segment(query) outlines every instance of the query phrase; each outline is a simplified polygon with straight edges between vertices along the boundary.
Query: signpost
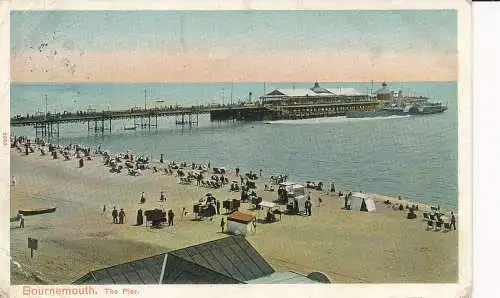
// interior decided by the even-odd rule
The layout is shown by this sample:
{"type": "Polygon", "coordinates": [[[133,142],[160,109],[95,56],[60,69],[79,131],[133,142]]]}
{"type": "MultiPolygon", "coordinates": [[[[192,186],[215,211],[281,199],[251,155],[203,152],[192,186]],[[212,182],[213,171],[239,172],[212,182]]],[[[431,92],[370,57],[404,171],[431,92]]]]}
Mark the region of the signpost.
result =
{"type": "Polygon", "coordinates": [[[28,248],[30,248],[31,252],[31,258],[33,258],[33,250],[37,250],[38,248],[38,240],[34,238],[28,237],[28,248]]]}

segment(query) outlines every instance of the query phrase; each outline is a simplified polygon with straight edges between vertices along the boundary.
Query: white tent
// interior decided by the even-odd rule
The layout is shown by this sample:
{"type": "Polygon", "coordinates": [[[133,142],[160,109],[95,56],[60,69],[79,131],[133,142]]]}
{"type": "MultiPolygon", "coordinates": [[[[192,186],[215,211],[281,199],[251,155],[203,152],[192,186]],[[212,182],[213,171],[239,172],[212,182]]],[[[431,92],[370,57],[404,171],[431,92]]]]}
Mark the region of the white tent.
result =
{"type": "Polygon", "coordinates": [[[366,211],[370,212],[376,210],[375,204],[372,198],[371,198],[366,195],[367,194],[355,192],[357,193],[352,193],[352,195],[350,199],[350,202],[351,210],[358,211],[366,211]]]}
{"type": "Polygon", "coordinates": [[[301,196],[292,197],[288,198],[288,203],[289,205],[293,205],[295,198],[298,202],[298,206],[299,212],[305,212],[305,203],[307,199],[307,197],[303,195],[299,195],[301,196]]]}

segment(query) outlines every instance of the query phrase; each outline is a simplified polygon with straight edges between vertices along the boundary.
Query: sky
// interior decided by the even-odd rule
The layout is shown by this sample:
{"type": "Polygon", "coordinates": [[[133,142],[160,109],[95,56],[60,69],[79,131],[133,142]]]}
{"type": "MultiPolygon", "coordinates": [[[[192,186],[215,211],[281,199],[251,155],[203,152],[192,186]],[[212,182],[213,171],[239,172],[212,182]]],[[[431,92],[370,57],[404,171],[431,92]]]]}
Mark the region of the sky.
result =
{"type": "Polygon", "coordinates": [[[458,74],[457,47],[457,14],[455,10],[350,11],[12,11],[11,16],[11,80],[18,83],[47,82],[67,83],[82,82],[116,83],[137,82],[290,82],[319,81],[337,82],[388,81],[456,81],[458,74]]]}

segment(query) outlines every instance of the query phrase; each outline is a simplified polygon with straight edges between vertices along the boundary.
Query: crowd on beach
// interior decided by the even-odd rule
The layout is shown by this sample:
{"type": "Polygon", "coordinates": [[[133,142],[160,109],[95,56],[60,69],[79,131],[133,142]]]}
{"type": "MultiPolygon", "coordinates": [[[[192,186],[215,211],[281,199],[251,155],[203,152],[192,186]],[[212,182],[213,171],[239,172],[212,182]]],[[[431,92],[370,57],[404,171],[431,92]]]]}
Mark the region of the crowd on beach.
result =
{"type": "MultiPolygon", "coordinates": [[[[274,192],[274,186],[279,185],[287,181],[287,175],[272,175],[267,179],[263,177],[261,168],[256,174],[252,171],[243,174],[239,168],[235,168],[234,172],[229,172],[224,168],[217,168],[212,166],[210,161],[204,163],[168,161],[162,153],[158,161],[153,162],[152,158],[142,155],[135,155],[128,151],[124,153],[112,154],[108,151],[102,150],[100,145],[94,150],[90,147],[73,144],[65,145],[49,143],[40,138],[30,139],[26,137],[14,137],[10,146],[25,155],[33,154],[38,150],[41,156],[51,155],[52,159],[58,159],[60,155],[66,160],[78,159],[78,165],[81,169],[86,161],[93,161],[97,156],[101,156],[103,165],[109,168],[109,172],[119,174],[125,169],[128,174],[132,176],[142,175],[146,171],[179,177],[180,184],[217,189],[221,189],[229,185],[228,192],[240,192],[240,202],[247,202],[253,204],[259,210],[262,197],[257,194],[256,180],[264,181],[264,191],[274,192]]],[[[175,214],[172,209],[165,210],[164,205],[159,208],[143,211],[141,207],[137,211],[137,218],[136,225],[140,226],[150,221],[152,227],[161,227],[164,221],[169,226],[173,226],[175,214]]],[[[439,206],[430,206],[431,211],[422,213],[428,229],[439,230],[443,229],[447,230],[456,229],[456,217],[452,211],[449,217],[442,213],[439,206]]],[[[328,192],[322,182],[307,181],[306,188],[328,195],[336,195],[345,201],[345,209],[348,210],[347,203],[353,193],[337,189],[332,181],[328,192]]],[[[215,215],[221,215],[221,202],[214,197],[211,193],[207,193],[206,198],[202,198],[199,203],[202,210],[208,210],[207,216],[211,221],[215,215]]],[[[408,210],[407,219],[415,219],[419,210],[419,204],[405,204],[399,196],[397,200],[387,200],[382,202],[396,211],[408,210]]],[[[111,215],[115,224],[124,224],[126,216],[124,208],[117,209],[115,205],[111,211],[111,215]]],[[[276,222],[275,214],[281,216],[282,212],[279,208],[274,210],[269,208],[264,222],[276,222]]],[[[312,216],[312,207],[311,192],[306,193],[305,208],[305,215],[312,216]]],[[[287,194],[283,187],[278,187],[277,202],[287,194]]],[[[299,214],[298,202],[294,202],[291,208],[291,214],[299,214]]],[[[159,201],[166,204],[167,198],[165,192],[161,191],[159,201]]],[[[139,204],[145,204],[146,200],[145,192],[142,192],[139,199],[139,204]]],[[[319,194],[317,208],[321,207],[323,199],[319,194]]],[[[189,213],[184,206],[181,213],[182,218],[189,213]]],[[[12,176],[12,187],[16,185],[16,178],[12,176]]],[[[104,206],[101,214],[107,214],[106,206],[104,206]]],[[[21,214],[23,228],[24,226],[24,219],[21,214]]],[[[220,224],[224,223],[224,218],[220,224]]]]}

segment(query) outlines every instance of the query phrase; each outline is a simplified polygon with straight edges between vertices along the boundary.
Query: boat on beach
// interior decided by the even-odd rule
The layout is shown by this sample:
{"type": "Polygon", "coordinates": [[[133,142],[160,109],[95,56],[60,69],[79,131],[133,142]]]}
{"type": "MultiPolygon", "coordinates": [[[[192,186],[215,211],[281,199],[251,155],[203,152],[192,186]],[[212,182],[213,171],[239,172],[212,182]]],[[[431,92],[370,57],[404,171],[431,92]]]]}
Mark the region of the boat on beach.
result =
{"type": "Polygon", "coordinates": [[[50,207],[50,208],[32,209],[30,209],[18,210],[18,213],[23,215],[26,216],[38,215],[42,214],[53,213],[55,212],[57,207],[50,207]]]}
{"type": "Polygon", "coordinates": [[[136,130],[137,126],[135,125],[131,125],[130,126],[126,126],[125,125],[124,130],[136,130]]]}

